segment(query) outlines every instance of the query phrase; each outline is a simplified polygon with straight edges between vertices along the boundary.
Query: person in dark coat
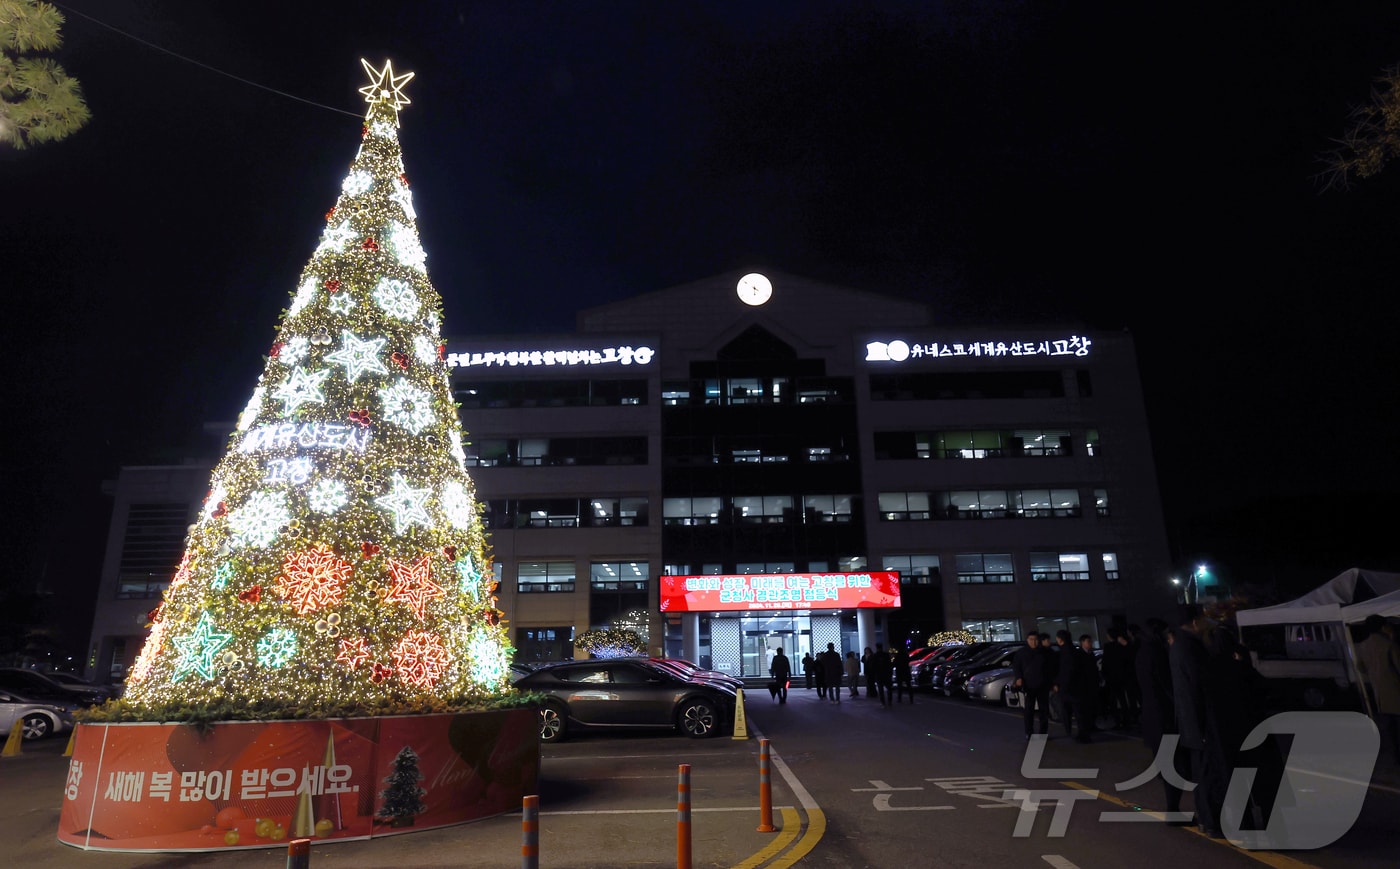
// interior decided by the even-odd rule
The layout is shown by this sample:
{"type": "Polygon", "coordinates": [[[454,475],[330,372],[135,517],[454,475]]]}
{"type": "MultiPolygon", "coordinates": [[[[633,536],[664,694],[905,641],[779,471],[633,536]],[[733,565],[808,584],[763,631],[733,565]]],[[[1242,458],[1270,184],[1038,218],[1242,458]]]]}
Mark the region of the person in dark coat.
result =
{"type": "Polygon", "coordinates": [[[1103,646],[1101,672],[1104,686],[1102,693],[1108,713],[1113,717],[1115,731],[1127,728],[1129,713],[1127,686],[1131,666],[1129,652],[1123,632],[1118,627],[1109,627],[1108,632],[1108,642],[1103,646]]]}
{"type": "Polygon", "coordinates": [[[1274,735],[1265,736],[1260,745],[1247,750],[1242,748],[1245,738],[1269,716],[1265,678],[1255,667],[1249,649],[1231,638],[1232,643],[1221,664],[1223,671],[1221,693],[1233,697],[1231,731],[1222,733],[1230,777],[1237,767],[1256,770],[1246,807],[1248,819],[1232,819],[1243,828],[1242,820],[1252,821],[1252,829],[1266,829],[1269,816],[1277,800],[1289,798],[1279,791],[1286,768],[1282,749],[1274,735]]]}
{"type": "Polygon", "coordinates": [[[828,642],[827,651],[820,654],[819,658],[826,687],[826,693],[829,700],[837,704],[841,703],[841,684],[844,671],[844,666],[841,654],[835,648],[834,643],[828,642]]]}
{"type": "Polygon", "coordinates": [[[1013,685],[1022,692],[1025,735],[1029,739],[1036,731],[1034,721],[1038,714],[1040,733],[1049,734],[1049,701],[1050,689],[1053,678],[1051,652],[1040,645],[1040,634],[1032,633],[1027,636],[1025,646],[1016,652],[1012,659],[1014,678],[1013,685]]]}
{"type": "Polygon", "coordinates": [[[1069,631],[1061,629],[1056,634],[1058,648],[1056,665],[1056,677],[1051,691],[1058,696],[1063,712],[1066,733],[1080,742],[1090,742],[1093,725],[1093,707],[1098,691],[1097,667],[1094,658],[1073,642],[1069,631]],[[1078,733],[1076,736],[1074,722],[1078,719],[1078,733]]]}
{"type": "Polygon", "coordinates": [[[914,697],[912,679],[912,670],[907,650],[897,649],[891,653],[894,683],[893,690],[895,694],[896,702],[903,702],[903,695],[907,691],[910,705],[914,704],[914,697]]]}
{"type": "Polygon", "coordinates": [[[789,658],[785,654],[784,649],[780,646],[776,651],[770,667],[770,675],[776,684],[776,691],[775,696],[780,704],[785,704],[788,696],[788,685],[791,675],[791,667],[789,658]]]}
{"type": "Polygon", "coordinates": [[[1196,821],[1201,833],[1213,838],[1222,838],[1220,815],[1228,782],[1226,760],[1210,700],[1218,695],[1216,672],[1208,651],[1200,635],[1203,619],[1197,606],[1187,605],[1183,608],[1169,653],[1173,687],[1173,697],[1181,746],[1189,755],[1191,779],[1197,784],[1193,793],[1196,821]]]}
{"type": "Polygon", "coordinates": [[[815,660],[809,651],[804,656],[801,663],[807,689],[812,690],[816,669],[815,660]]]}
{"type": "MultiPolygon", "coordinates": [[[[1165,621],[1154,618],[1148,620],[1146,633],[1142,636],[1135,660],[1135,673],[1140,692],[1141,707],[1139,719],[1143,743],[1153,758],[1157,759],[1164,736],[1177,734],[1177,729],[1168,641],[1168,627],[1165,621]]],[[[1183,770],[1189,775],[1189,757],[1179,743],[1170,761],[1173,768],[1170,776],[1159,768],[1166,796],[1166,812],[1180,814],[1183,791],[1171,782],[1184,777],[1183,770]]],[[[1168,823],[1178,825],[1185,822],[1169,819],[1168,823]]]]}
{"type": "Polygon", "coordinates": [[[874,681],[875,689],[883,707],[890,707],[892,699],[892,664],[889,654],[884,648],[882,643],[877,643],[870,662],[870,668],[874,681]]]}
{"type": "Polygon", "coordinates": [[[1128,722],[1130,726],[1137,726],[1141,712],[1141,689],[1137,681],[1136,659],[1143,640],[1143,632],[1141,627],[1136,624],[1129,624],[1127,629],[1120,641],[1127,649],[1129,662],[1126,689],[1129,713],[1128,722]]]}

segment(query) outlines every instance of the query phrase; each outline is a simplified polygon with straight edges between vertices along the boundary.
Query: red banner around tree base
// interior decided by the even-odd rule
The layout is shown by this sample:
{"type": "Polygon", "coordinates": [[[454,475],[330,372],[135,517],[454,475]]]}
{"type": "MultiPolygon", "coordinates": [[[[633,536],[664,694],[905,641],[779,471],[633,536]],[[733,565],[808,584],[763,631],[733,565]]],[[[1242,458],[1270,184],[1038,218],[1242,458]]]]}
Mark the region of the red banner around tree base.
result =
{"type": "Polygon", "coordinates": [[[360,839],[458,824],[516,810],[525,794],[535,793],[539,764],[537,712],[524,709],[494,712],[335,720],[219,723],[206,733],[186,724],[79,724],[64,791],[58,838],[64,844],[93,850],[200,851],[284,847],[290,838],[311,837],[321,841],[360,839]]]}

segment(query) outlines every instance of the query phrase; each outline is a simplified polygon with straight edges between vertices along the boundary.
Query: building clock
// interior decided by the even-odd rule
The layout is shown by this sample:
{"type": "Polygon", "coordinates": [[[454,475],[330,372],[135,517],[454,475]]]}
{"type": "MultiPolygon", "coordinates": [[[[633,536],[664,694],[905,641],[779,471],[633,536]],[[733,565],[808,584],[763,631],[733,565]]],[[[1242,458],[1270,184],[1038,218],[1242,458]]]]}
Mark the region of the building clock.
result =
{"type": "Polygon", "coordinates": [[[741,278],[737,285],[737,294],[741,301],[751,306],[761,306],[771,298],[773,290],[771,281],[764,275],[757,273],[750,273],[741,278]]]}

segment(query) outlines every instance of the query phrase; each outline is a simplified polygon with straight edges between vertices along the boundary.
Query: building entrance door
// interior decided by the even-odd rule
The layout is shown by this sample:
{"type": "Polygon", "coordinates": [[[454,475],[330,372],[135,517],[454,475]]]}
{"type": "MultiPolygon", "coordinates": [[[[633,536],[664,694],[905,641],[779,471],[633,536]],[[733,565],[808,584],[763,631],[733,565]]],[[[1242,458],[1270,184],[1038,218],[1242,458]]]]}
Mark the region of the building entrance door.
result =
{"type": "Polygon", "coordinates": [[[780,647],[788,658],[793,678],[799,680],[803,678],[801,663],[803,655],[810,651],[810,632],[797,630],[797,619],[790,616],[772,617],[743,618],[743,650],[742,675],[746,677],[769,677],[772,658],[780,647]]]}

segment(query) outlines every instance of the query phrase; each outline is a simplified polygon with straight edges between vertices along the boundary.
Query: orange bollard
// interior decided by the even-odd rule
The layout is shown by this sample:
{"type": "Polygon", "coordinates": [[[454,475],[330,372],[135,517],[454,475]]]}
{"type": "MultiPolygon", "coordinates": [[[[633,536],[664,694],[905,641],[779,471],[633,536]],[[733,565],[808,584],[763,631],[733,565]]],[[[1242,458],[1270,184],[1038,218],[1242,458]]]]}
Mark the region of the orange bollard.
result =
{"type": "Polygon", "coordinates": [[[778,829],[773,825],[772,816],[772,802],[770,773],[769,740],[761,737],[760,741],[759,764],[760,780],[759,787],[760,809],[760,822],[756,832],[774,832],[778,829]]]}
{"type": "Polygon", "coordinates": [[[310,852],[311,838],[299,838],[289,842],[287,854],[286,869],[310,869],[310,852]]]}
{"type": "Polygon", "coordinates": [[[679,767],[677,798],[677,869],[692,869],[691,822],[690,765],[682,763],[679,767]]]}
{"type": "Polygon", "coordinates": [[[539,799],[537,795],[528,795],[523,797],[522,808],[522,845],[521,849],[522,863],[522,869],[539,869],[539,844],[538,803],[539,799]]]}

